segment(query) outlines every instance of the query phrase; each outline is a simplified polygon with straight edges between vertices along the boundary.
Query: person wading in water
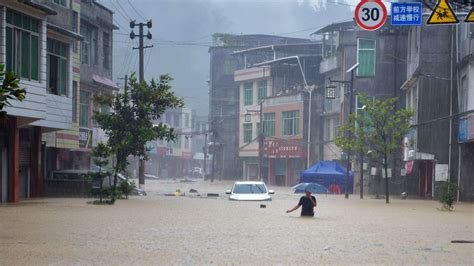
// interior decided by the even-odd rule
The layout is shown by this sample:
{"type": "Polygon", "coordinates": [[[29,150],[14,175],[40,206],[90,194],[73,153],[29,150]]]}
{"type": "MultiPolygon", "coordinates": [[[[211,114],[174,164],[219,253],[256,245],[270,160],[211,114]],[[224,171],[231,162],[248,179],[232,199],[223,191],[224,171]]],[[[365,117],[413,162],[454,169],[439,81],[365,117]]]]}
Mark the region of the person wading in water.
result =
{"type": "Polygon", "coordinates": [[[308,216],[313,217],[314,215],[314,207],[318,206],[317,205],[317,202],[315,197],[311,195],[311,191],[305,190],[305,196],[301,197],[298,204],[291,209],[287,210],[286,213],[289,213],[296,210],[301,206],[302,206],[301,212],[301,216],[308,216]]]}

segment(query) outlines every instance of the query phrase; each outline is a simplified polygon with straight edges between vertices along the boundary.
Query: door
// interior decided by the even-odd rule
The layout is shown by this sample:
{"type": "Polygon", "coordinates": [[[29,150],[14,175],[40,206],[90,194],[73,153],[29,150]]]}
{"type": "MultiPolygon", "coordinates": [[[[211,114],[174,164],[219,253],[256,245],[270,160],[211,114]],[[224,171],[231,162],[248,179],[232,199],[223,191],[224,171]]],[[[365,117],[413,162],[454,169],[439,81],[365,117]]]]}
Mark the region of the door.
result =
{"type": "Polygon", "coordinates": [[[419,196],[423,198],[431,198],[432,196],[432,190],[433,172],[434,162],[432,161],[421,161],[419,165],[420,180],[419,189],[419,196]]]}
{"type": "Polygon", "coordinates": [[[7,165],[8,167],[7,154],[7,148],[5,147],[1,147],[0,145],[0,202],[7,202],[8,198],[8,172],[7,165]]]}

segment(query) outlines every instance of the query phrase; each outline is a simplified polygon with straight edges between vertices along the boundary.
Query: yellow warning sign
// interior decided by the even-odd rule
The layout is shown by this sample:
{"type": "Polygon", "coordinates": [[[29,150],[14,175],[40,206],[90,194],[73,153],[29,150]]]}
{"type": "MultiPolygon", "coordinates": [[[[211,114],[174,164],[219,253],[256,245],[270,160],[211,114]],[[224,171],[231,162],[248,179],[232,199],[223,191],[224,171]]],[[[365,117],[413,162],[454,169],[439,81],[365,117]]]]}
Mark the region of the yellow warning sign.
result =
{"type": "Polygon", "coordinates": [[[427,24],[448,24],[459,23],[459,21],[456,16],[453,10],[447,1],[448,0],[439,0],[439,1],[434,9],[427,22],[427,24]]]}
{"type": "Polygon", "coordinates": [[[474,22],[474,7],[472,8],[471,9],[469,13],[466,17],[465,22],[474,22]]]}

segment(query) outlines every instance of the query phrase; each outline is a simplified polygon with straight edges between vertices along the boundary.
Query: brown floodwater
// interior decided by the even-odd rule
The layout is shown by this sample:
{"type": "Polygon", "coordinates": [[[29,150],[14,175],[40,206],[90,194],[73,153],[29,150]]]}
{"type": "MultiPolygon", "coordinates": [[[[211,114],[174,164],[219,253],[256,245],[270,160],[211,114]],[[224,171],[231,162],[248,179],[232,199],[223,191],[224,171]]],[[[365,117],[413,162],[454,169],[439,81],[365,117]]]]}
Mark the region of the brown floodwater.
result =
{"type": "Polygon", "coordinates": [[[474,264],[474,244],[451,244],[450,240],[474,240],[474,204],[457,204],[454,212],[439,211],[440,204],[435,201],[409,200],[394,199],[387,205],[384,200],[367,199],[359,200],[357,195],[352,195],[348,200],[339,195],[317,195],[318,205],[315,218],[301,218],[298,211],[286,215],[285,210],[295,205],[301,195],[293,194],[290,188],[277,188],[272,202],[265,202],[266,208],[260,208],[260,202],[239,202],[229,201],[224,193],[232,184],[228,182],[216,182],[212,184],[201,181],[190,183],[166,181],[147,180],[147,196],[121,200],[112,206],[100,206],[88,204],[89,199],[74,199],[50,198],[26,200],[16,205],[0,205],[0,265],[106,265],[211,264],[305,264],[309,263],[348,264],[358,263],[363,264],[474,264]],[[163,196],[178,188],[187,195],[180,197],[163,196]],[[201,196],[187,194],[190,188],[197,189],[201,196]],[[203,197],[207,193],[220,193],[219,197],[203,197]]]}

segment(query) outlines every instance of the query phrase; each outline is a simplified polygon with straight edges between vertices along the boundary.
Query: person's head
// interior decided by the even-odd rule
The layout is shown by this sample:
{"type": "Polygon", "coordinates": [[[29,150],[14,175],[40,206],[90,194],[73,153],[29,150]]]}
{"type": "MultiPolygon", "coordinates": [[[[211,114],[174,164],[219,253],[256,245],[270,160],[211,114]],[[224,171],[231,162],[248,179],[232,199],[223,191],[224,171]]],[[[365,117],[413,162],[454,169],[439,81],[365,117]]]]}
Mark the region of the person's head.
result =
{"type": "Polygon", "coordinates": [[[311,191],[307,190],[305,190],[305,195],[308,197],[312,196],[311,195],[311,191]]]}

